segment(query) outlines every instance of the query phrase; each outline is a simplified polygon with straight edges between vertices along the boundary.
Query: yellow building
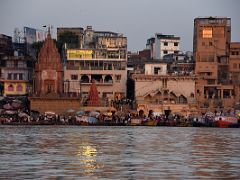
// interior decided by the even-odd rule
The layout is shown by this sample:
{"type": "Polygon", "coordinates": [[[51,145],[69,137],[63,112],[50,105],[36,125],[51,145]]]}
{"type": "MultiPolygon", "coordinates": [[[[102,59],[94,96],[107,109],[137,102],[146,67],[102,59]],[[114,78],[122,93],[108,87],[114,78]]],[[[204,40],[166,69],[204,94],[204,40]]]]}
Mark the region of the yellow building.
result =
{"type": "Polygon", "coordinates": [[[4,80],[4,90],[3,94],[6,95],[25,95],[30,92],[29,83],[28,81],[20,80],[4,80]]]}

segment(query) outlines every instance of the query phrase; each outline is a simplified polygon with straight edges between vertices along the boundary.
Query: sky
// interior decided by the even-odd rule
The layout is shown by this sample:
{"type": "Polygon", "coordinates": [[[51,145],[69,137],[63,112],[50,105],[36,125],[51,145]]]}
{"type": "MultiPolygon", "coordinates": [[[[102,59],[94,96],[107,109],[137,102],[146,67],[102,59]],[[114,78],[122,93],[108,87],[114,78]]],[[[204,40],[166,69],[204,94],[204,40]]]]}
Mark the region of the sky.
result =
{"type": "Polygon", "coordinates": [[[95,31],[110,31],[122,33],[128,38],[128,51],[139,51],[145,49],[147,39],[153,37],[155,33],[172,34],[181,38],[180,47],[181,51],[192,51],[193,37],[193,26],[194,18],[201,16],[222,16],[231,18],[232,34],[232,42],[240,41],[240,0],[40,0],[0,0],[0,34],[13,35],[14,28],[23,29],[24,26],[40,29],[45,29],[41,26],[48,25],[53,25],[53,37],[56,37],[56,27],[81,27],[86,28],[86,26],[91,25],[95,31]]]}

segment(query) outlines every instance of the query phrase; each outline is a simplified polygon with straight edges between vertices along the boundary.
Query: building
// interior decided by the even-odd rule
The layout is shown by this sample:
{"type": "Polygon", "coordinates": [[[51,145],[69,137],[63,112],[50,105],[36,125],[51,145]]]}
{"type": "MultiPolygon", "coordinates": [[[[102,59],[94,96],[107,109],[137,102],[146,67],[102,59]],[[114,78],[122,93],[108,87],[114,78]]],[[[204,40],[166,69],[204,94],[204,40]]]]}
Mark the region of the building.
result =
{"type": "MultiPolygon", "coordinates": [[[[233,107],[237,100],[235,91],[236,91],[235,87],[230,80],[230,54],[231,32],[231,19],[226,17],[202,17],[194,19],[194,35],[193,48],[194,58],[196,62],[195,73],[199,78],[196,84],[196,97],[199,102],[200,107],[203,111],[212,110],[212,111],[224,108],[227,109],[233,107]]],[[[237,60],[232,60],[233,62],[237,60]]]]}
{"type": "Polygon", "coordinates": [[[229,77],[230,83],[234,86],[235,92],[234,90],[235,96],[235,100],[236,102],[240,102],[240,42],[232,42],[230,45],[230,51],[229,68],[229,77]]]}
{"type": "Polygon", "coordinates": [[[51,37],[50,33],[50,29],[47,36],[47,37],[40,51],[38,58],[38,60],[35,66],[35,79],[34,83],[35,87],[34,92],[35,92],[37,96],[47,96],[45,95],[54,96],[61,95],[63,92],[63,66],[61,61],[60,54],[59,54],[55,43],[51,37]]]}
{"type": "Polygon", "coordinates": [[[4,60],[3,65],[1,68],[1,82],[3,83],[4,89],[4,95],[25,95],[31,92],[32,88],[31,84],[32,82],[32,76],[33,78],[32,70],[33,68],[31,59],[27,57],[5,56],[2,60],[3,62],[4,60]]]}
{"type": "Polygon", "coordinates": [[[12,53],[16,50],[13,46],[12,39],[10,36],[2,35],[1,33],[0,38],[0,87],[1,95],[11,96],[14,95],[14,96],[19,95],[25,95],[31,92],[32,72],[33,67],[32,60],[30,57],[25,56],[26,50],[26,49],[22,50],[23,55],[21,55],[17,53],[12,53]],[[16,54],[18,56],[13,56],[13,54],[15,55],[16,54]]]}
{"type": "Polygon", "coordinates": [[[171,113],[179,113],[185,115],[192,114],[197,112],[196,106],[197,106],[195,99],[195,84],[196,76],[172,75],[167,74],[166,68],[167,64],[160,63],[150,64],[150,63],[145,65],[145,74],[133,74],[132,77],[135,86],[134,89],[134,94],[138,112],[139,110],[144,112],[146,116],[150,110],[157,112],[161,114],[166,114],[167,116],[171,113]]]}
{"type": "Polygon", "coordinates": [[[0,56],[12,55],[13,52],[12,47],[12,37],[2,34],[0,34],[0,56]]]}
{"type": "Polygon", "coordinates": [[[103,100],[111,100],[124,98],[126,95],[127,67],[127,38],[121,34],[112,32],[100,31],[94,31],[91,26],[88,26],[85,31],[83,48],[75,49],[66,49],[66,57],[64,71],[64,91],[73,95],[80,94],[85,101],[88,97],[89,90],[92,80],[94,79],[98,90],[100,99],[103,100]]]}
{"type": "Polygon", "coordinates": [[[180,37],[176,37],[173,35],[164,35],[160,33],[156,33],[154,37],[147,40],[146,48],[151,50],[151,58],[154,59],[162,59],[164,55],[170,54],[177,53],[180,51],[180,37]]]}
{"type": "Polygon", "coordinates": [[[180,53],[168,54],[163,57],[163,62],[168,64],[168,71],[169,73],[180,74],[192,74],[194,73],[195,63],[193,60],[193,58],[192,53],[188,51],[189,52],[184,53],[180,53]]]}
{"type": "Polygon", "coordinates": [[[145,74],[148,75],[166,75],[167,73],[167,64],[163,63],[149,63],[151,62],[147,63],[146,61],[145,66],[145,74]]]}

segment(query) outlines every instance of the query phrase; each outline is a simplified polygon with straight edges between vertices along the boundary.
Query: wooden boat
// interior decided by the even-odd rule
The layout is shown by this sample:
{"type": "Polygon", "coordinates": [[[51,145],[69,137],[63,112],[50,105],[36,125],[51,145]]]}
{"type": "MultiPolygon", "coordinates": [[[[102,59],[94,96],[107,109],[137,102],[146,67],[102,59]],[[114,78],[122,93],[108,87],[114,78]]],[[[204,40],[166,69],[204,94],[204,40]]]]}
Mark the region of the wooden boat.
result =
{"type": "Polygon", "coordinates": [[[239,124],[238,123],[238,119],[235,117],[221,116],[217,116],[216,118],[215,116],[214,123],[216,127],[227,128],[233,125],[239,124]]]}
{"type": "Polygon", "coordinates": [[[158,120],[149,120],[144,122],[143,121],[142,125],[147,126],[157,126],[158,122],[158,120]]]}

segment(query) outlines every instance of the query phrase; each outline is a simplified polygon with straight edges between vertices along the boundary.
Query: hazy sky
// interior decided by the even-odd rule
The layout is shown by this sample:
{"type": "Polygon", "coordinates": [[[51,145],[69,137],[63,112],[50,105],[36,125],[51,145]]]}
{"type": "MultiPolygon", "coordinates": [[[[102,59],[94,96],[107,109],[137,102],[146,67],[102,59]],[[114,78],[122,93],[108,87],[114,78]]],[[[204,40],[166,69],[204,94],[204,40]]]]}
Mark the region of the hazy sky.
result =
{"type": "Polygon", "coordinates": [[[240,0],[0,0],[0,33],[13,36],[13,31],[15,27],[22,28],[25,26],[41,29],[43,25],[53,25],[55,32],[57,27],[85,27],[92,24],[94,30],[111,31],[122,33],[128,38],[128,49],[132,51],[138,51],[144,49],[148,38],[152,37],[156,32],[166,34],[173,34],[181,37],[181,42],[180,47],[182,51],[192,50],[193,24],[194,18],[201,16],[226,16],[232,18],[232,41],[240,41],[240,0]]]}

